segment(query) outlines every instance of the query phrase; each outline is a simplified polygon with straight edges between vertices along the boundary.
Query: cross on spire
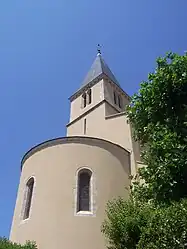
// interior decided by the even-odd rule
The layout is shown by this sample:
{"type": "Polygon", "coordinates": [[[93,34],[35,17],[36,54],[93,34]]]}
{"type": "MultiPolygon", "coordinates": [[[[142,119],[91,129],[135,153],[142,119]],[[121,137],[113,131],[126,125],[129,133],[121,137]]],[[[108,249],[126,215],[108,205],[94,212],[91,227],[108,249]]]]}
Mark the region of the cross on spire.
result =
{"type": "Polygon", "coordinates": [[[97,49],[98,53],[90,69],[85,78],[81,87],[81,88],[85,86],[95,79],[102,75],[102,76],[104,75],[106,76],[117,85],[119,86],[119,84],[114,75],[111,71],[107,64],[105,62],[101,55],[101,52],[100,45],[99,43],[97,49]]]}
{"type": "Polygon", "coordinates": [[[98,54],[101,54],[101,47],[99,43],[97,47],[98,54]]]}

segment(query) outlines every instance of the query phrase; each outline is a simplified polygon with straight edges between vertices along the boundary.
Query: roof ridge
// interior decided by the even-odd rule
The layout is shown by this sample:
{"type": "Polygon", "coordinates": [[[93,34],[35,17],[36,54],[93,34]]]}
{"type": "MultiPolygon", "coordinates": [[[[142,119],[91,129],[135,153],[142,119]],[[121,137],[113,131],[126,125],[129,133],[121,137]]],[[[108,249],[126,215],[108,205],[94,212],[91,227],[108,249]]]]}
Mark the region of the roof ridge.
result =
{"type": "Polygon", "coordinates": [[[88,84],[102,74],[104,74],[113,81],[116,85],[120,86],[119,82],[117,80],[112,72],[104,60],[100,53],[98,53],[93,63],[84,80],[82,86],[81,84],[81,88],[85,87],[88,84]]]}
{"type": "Polygon", "coordinates": [[[111,80],[119,86],[120,86],[120,85],[116,78],[111,70],[102,57],[103,56],[100,56],[102,69],[104,74],[108,76],[111,80]]]}

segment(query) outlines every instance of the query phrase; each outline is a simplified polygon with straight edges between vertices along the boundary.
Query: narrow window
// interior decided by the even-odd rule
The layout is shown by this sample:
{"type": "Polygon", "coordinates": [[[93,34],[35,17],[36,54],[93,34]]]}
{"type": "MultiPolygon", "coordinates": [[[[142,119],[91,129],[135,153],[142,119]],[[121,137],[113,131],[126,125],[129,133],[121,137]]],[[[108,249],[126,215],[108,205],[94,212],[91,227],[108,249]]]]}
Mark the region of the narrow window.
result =
{"type": "Polygon", "coordinates": [[[79,172],[78,179],[78,189],[77,198],[78,196],[77,205],[77,211],[90,211],[91,202],[90,198],[91,186],[90,187],[91,179],[91,171],[87,170],[83,169],[85,170],[81,170],[81,172],[79,172]]]}
{"type": "Polygon", "coordinates": [[[113,95],[114,93],[114,104],[117,104],[116,93],[114,91],[113,95]]]}
{"type": "Polygon", "coordinates": [[[87,124],[87,120],[85,119],[84,119],[84,134],[86,134],[87,126],[86,128],[87,124]]]}
{"type": "Polygon", "coordinates": [[[85,108],[86,106],[86,94],[85,92],[82,96],[83,107],[85,108]]]}
{"type": "Polygon", "coordinates": [[[121,97],[122,96],[118,95],[118,105],[120,109],[121,107],[121,97]]]}
{"type": "Polygon", "coordinates": [[[32,199],[33,191],[34,183],[34,179],[33,177],[29,179],[26,185],[26,198],[25,202],[24,211],[23,219],[25,219],[29,218],[30,211],[32,199]]]}
{"type": "Polygon", "coordinates": [[[92,90],[90,88],[88,91],[88,104],[91,104],[92,100],[92,90]]]}

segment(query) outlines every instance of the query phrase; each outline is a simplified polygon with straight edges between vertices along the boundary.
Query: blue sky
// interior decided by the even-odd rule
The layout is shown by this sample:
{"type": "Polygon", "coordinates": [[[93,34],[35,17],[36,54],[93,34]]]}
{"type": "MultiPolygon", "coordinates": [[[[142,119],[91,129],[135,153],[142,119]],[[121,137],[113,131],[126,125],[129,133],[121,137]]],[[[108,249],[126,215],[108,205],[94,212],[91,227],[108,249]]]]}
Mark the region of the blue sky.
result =
{"type": "Polygon", "coordinates": [[[69,117],[69,106],[68,97],[79,87],[95,57],[98,42],[102,45],[103,56],[116,76],[121,85],[127,93],[131,95],[138,90],[140,82],[146,79],[148,73],[154,69],[155,63],[155,58],[170,50],[182,54],[187,48],[187,36],[186,29],[187,17],[186,13],[187,7],[187,0],[109,0],[78,0],[5,0],[0,2],[0,84],[1,88],[0,95],[0,168],[1,172],[0,189],[0,236],[9,236],[9,232],[15,203],[20,174],[20,161],[25,152],[32,146],[45,140],[56,137],[64,136],[66,131],[65,127],[69,117]]]}

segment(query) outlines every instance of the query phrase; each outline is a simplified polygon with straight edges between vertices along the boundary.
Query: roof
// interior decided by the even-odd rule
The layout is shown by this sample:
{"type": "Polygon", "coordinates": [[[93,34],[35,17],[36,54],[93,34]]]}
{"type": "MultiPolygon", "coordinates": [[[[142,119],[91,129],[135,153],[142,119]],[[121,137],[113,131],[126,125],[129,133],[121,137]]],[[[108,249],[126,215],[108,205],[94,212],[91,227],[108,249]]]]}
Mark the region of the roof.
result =
{"type": "Polygon", "coordinates": [[[91,67],[82,84],[81,87],[82,88],[84,87],[92,81],[102,74],[104,74],[113,81],[116,85],[120,86],[120,85],[116,79],[112,72],[108,66],[105,62],[100,53],[98,53],[96,58],[93,63],[91,67]]]}
{"type": "Polygon", "coordinates": [[[21,161],[21,170],[26,160],[36,153],[46,148],[54,146],[61,144],[75,143],[82,144],[86,143],[91,141],[96,144],[95,145],[99,144],[99,146],[106,144],[113,146],[119,149],[120,149],[128,154],[130,153],[130,151],[117,144],[107,140],[100,138],[95,137],[79,136],[69,136],[65,137],[59,137],[45,141],[33,147],[27,152],[26,152],[21,161]]]}

